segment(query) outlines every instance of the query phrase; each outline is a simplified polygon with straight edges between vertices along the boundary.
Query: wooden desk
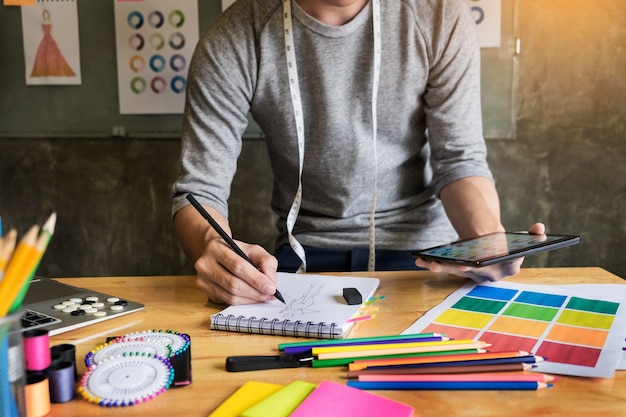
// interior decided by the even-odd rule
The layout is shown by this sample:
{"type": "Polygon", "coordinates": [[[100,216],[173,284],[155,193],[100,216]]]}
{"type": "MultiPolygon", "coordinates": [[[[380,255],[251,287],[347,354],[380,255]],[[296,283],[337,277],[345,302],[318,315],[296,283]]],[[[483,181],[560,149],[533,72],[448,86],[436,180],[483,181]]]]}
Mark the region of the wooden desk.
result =
{"type": "MultiPolygon", "coordinates": [[[[324,380],[345,382],[345,368],[308,368],[232,373],[224,371],[225,358],[230,355],[275,354],[278,343],[297,340],[289,337],[249,335],[209,330],[210,315],[222,308],[208,303],[195,284],[193,276],[164,276],[155,277],[67,278],[60,281],[144,303],[145,310],[52,337],[52,344],[71,343],[76,345],[78,369],[81,374],[85,371],[83,360],[88,352],[103,342],[107,336],[154,329],[171,329],[191,335],[193,382],[188,387],[171,389],[152,401],[131,407],[108,409],[87,402],[80,397],[66,404],[52,404],[52,416],[189,416],[207,416],[218,405],[246,381],[253,380],[286,384],[297,379],[315,383],[324,380]]],[[[442,416],[521,416],[626,416],[626,371],[618,371],[612,379],[594,379],[575,377],[562,377],[552,389],[532,391],[378,391],[374,393],[415,405],[415,417],[442,416]]],[[[387,297],[378,303],[379,309],[376,319],[358,323],[349,335],[353,337],[401,333],[426,311],[436,305],[467,281],[456,277],[419,271],[415,272],[399,272],[359,273],[354,275],[381,277],[379,292],[387,297]]],[[[532,284],[618,283],[626,281],[599,268],[549,268],[545,269],[526,269],[508,280],[532,284]]]]}

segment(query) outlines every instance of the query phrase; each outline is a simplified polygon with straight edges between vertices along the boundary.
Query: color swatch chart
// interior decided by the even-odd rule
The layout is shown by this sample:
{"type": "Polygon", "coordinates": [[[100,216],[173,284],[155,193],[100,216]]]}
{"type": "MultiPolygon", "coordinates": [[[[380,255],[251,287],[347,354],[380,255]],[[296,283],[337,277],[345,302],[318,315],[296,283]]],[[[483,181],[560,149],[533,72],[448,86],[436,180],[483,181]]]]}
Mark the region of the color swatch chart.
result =
{"type": "Polygon", "coordinates": [[[431,332],[442,333],[452,338],[481,340],[491,344],[490,351],[527,351],[546,358],[548,361],[538,364],[537,371],[574,375],[604,377],[612,376],[620,359],[626,328],[624,317],[626,298],[605,296],[613,292],[602,291],[602,285],[592,286],[599,291],[575,291],[562,286],[530,286],[506,282],[488,284],[468,284],[454,293],[442,303],[428,312],[405,332],[431,332]]]}

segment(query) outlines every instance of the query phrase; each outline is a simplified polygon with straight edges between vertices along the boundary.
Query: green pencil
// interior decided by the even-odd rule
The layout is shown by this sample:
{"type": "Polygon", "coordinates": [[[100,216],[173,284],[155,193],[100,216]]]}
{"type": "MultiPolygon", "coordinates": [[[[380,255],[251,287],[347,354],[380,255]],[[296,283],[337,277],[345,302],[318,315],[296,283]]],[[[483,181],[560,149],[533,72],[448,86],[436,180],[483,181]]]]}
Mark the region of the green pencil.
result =
{"type": "MultiPolygon", "coordinates": [[[[22,304],[31,282],[37,270],[40,263],[41,259],[40,259],[35,266],[31,272],[29,278],[25,282],[10,308],[9,312],[12,313],[17,311],[21,308],[22,304]]],[[[42,227],[41,231],[41,235],[45,236],[44,247],[43,246],[44,252],[47,247],[54,233],[56,222],[57,214],[53,212],[46,222],[42,227]]]]}
{"type": "Polygon", "coordinates": [[[338,339],[320,340],[301,342],[283,343],[278,345],[278,349],[281,351],[288,347],[317,347],[327,345],[334,345],[353,344],[357,342],[390,341],[394,341],[408,339],[426,338],[431,337],[443,336],[442,334],[432,333],[421,333],[417,334],[392,335],[382,336],[366,337],[356,338],[338,339]]]}

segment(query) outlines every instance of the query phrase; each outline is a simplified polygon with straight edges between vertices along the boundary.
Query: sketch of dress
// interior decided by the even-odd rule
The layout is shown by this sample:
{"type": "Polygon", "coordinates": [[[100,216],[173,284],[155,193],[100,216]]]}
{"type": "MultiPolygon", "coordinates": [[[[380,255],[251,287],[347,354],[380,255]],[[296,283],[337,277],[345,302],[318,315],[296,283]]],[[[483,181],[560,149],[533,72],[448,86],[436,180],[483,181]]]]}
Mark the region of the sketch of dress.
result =
{"type": "Polygon", "coordinates": [[[48,10],[44,10],[42,14],[43,20],[42,26],[43,32],[43,37],[39,45],[30,77],[41,77],[52,76],[71,77],[76,75],[63,56],[56,42],[51,34],[52,22],[50,18],[50,14],[48,10]]]}
{"type": "Polygon", "coordinates": [[[319,309],[315,309],[315,298],[320,292],[324,286],[324,284],[320,284],[313,283],[309,287],[300,297],[290,300],[286,306],[281,311],[284,315],[284,317],[293,317],[297,315],[304,315],[321,311],[319,309]]]}

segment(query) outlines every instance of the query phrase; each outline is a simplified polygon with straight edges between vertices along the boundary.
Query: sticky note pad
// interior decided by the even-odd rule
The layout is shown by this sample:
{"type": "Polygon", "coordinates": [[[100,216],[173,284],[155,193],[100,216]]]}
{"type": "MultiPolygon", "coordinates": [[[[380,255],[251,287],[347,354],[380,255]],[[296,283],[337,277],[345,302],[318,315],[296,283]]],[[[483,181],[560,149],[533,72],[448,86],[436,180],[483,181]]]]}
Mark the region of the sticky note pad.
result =
{"type": "Polygon", "coordinates": [[[248,381],[237,390],[214,410],[208,417],[239,417],[242,412],[283,388],[283,385],[263,382],[252,381],[248,381]]]}
{"type": "Polygon", "coordinates": [[[286,386],[257,403],[240,414],[241,417],[288,417],[297,406],[316,388],[315,384],[302,381],[294,381],[286,386]]]}
{"type": "Polygon", "coordinates": [[[348,416],[371,417],[411,417],[415,407],[365,391],[334,382],[323,381],[313,392],[302,401],[289,417],[343,417],[348,416]]]}

